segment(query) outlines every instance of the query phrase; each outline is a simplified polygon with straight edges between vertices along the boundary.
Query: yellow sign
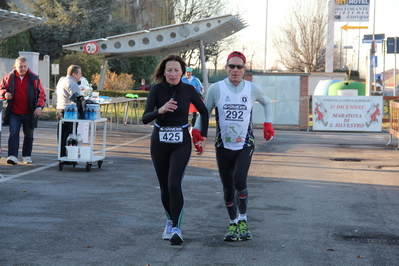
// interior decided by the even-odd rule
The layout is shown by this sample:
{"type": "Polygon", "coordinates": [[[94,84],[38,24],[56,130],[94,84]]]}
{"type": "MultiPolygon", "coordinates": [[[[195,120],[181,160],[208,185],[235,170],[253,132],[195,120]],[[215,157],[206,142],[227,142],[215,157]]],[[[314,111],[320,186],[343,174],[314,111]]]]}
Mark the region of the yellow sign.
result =
{"type": "Polygon", "coordinates": [[[368,26],[348,26],[348,24],[345,25],[340,28],[343,29],[347,31],[349,29],[368,29],[368,26]]]}

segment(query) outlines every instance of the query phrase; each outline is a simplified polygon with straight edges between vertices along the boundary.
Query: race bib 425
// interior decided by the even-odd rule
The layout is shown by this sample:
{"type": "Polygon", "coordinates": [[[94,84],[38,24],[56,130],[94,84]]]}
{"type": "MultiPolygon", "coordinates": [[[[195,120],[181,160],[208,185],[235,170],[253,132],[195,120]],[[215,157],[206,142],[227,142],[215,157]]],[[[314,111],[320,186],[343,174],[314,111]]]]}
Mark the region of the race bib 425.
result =
{"type": "Polygon", "coordinates": [[[171,143],[182,143],[183,141],[183,128],[181,127],[161,127],[159,131],[159,138],[160,142],[171,143]]]}

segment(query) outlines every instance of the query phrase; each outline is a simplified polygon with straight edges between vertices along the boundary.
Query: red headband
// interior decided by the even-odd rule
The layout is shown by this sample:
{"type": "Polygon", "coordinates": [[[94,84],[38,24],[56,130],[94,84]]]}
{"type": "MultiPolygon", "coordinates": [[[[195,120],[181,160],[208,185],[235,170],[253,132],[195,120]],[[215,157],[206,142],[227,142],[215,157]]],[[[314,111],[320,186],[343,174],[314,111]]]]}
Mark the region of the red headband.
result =
{"type": "Polygon", "coordinates": [[[242,59],[245,64],[246,62],[246,58],[243,53],[242,53],[238,51],[235,51],[231,52],[228,56],[227,61],[228,61],[233,57],[238,57],[242,59]]]}

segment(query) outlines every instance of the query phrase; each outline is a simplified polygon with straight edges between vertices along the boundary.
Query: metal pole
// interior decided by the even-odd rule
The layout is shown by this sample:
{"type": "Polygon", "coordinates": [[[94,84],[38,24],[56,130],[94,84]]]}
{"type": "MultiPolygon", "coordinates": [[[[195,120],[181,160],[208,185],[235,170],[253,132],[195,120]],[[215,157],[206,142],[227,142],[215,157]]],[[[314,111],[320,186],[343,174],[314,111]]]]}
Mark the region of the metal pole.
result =
{"type": "Polygon", "coordinates": [[[266,0],[266,7],[265,24],[265,45],[264,62],[264,71],[266,74],[267,70],[267,33],[268,29],[267,31],[268,23],[268,0],[266,0]]]}
{"type": "Polygon", "coordinates": [[[327,34],[326,53],[326,57],[325,72],[330,73],[334,72],[333,71],[334,65],[334,15],[335,1],[331,0],[329,1],[328,12],[328,23],[327,34]]]}
{"type": "Polygon", "coordinates": [[[107,59],[103,59],[103,62],[100,74],[100,78],[97,90],[102,90],[104,89],[104,85],[107,73],[108,65],[108,61],[107,59]]]}
{"type": "Polygon", "coordinates": [[[208,77],[207,72],[205,60],[205,54],[204,49],[203,40],[201,40],[199,41],[200,55],[201,63],[201,67],[203,82],[205,92],[206,94],[209,87],[208,77]]]}
{"type": "Polygon", "coordinates": [[[375,80],[374,71],[374,67],[375,66],[371,67],[371,63],[375,60],[372,60],[373,57],[374,59],[375,53],[374,49],[376,45],[375,42],[375,18],[376,4],[376,0],[374,0],[374,6],[373,25],[373,33],[371,49],[369,50],[368,57],[369,57],[367,63],[367,71],[368,75],[366,81],[366,95],[369,96],[370,94],[373,82],[375,80]]]}
{"type": "MultiPolygon", "coordinates": [[[[385,60],[386,60],[385,58],[386,54],[385,39],[383,39],[382,42],[383,58],[384,62],[383,67],[383,72],[385,75],[385,60]]],[[[385,86],[384,77],[385,76],[381,75],[382,85],[381,83],[382,87],[382,92],[384,96],[385,94],[385,86]]]]}
{"type": "MultiPolygon", "coordinates": [[[[370,85],[372,84],[374,83],[374,87],[376,90],[375,77],[375,69],[376,65],[375,56],[376,45],[375,36],[375,23],[376,5],[376,0],[374,0],[374,7],[373,24],[373,39],[372,43],[373,47],[372,51],[373,61],[373,65],[371,73],[372,73],[370,80],[370,85]]],[[[371,86],[370,86],[370,90],[371,90],[371,86]]]]}
{"type": "Polygon", "coordinates": [[[373,73],[371,80],[372,84],[374,83],[374,88],[376,91],[376,69],[377,61],[375,57],[376,47],[377,47],[375,39],[375,25],[376,7],[376,0],[374,0],[374,8],[373,25],[373,54],[374,56],[372,73],[373,73]]]}
{"type": "Polygon", "coordinates": [[[340,44],[340,69],[343,69],[342,62],[343,60],[342,59],[343,55],[342,50],[342,32],[343,30],[341,29],[340,44]]]}
{"type": "MultiPolygon", "coordinates": [[[[349,68],[347,66],[349,65],[348,60],[348,49],[345,49],[345,65],[347,69],[349,68]]],[[[348,46],[348,35],[350,34],[346,33],[346,39],[345,46],[348,46]]]]}
{"type": "MultiPolygon", "coordinates": [[[[360,27],[359,28],[359,42],[357,46],[357,73],[359,73],[360,63],[360,27]]],[[[360,25],[360,23],[359,21],[359,27],[360,25]]]]}

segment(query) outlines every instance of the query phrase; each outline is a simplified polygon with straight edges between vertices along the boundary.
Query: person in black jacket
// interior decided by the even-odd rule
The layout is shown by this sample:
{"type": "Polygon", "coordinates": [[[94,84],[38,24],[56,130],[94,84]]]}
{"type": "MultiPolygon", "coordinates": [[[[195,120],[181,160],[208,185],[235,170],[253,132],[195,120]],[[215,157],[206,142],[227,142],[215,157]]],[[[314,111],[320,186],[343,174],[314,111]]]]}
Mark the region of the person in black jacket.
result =
{"type": "Polygon", "coordinates": [[[188,116],[190,103],[192,103],[203,117],[201,134],[203,138],[197,145],[198,155],[202,154],[208,130],[208,112],[199,95],[194,87],[181,81],[181,79],[186,70],[186,64],[180,56],[174,55],[169,55],[160,62],[155,71],[153,77],[156,84],[150,90],[142,119],[143,123],[148,124],[155,119],[154,129],[152,134],[150,151],[153,164],[159,182],[161,193],[161,199],[167,218],[167,222],[162,237],[164,239],[170,240],[172,245],[177,245],[183,243],[183,238],[180,230],[183,211],[184,200],[181,186],[185,170],[190,158],[192,149],[191,138],[188,128],[188,116]]]}

